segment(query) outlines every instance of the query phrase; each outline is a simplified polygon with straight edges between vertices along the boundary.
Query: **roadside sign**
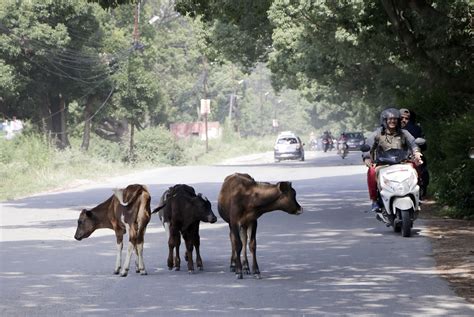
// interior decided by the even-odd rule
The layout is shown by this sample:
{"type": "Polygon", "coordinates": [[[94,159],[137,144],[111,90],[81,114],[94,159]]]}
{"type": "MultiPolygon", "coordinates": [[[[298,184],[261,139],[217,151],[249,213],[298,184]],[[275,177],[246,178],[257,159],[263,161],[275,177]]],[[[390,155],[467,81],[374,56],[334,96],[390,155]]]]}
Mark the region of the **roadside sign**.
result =
{"type": "Polygon", "coordinates": [[[210,99],[201,99],[201,103],[200,112],[202,115],[211,113],[210,112],[210,99]]]}

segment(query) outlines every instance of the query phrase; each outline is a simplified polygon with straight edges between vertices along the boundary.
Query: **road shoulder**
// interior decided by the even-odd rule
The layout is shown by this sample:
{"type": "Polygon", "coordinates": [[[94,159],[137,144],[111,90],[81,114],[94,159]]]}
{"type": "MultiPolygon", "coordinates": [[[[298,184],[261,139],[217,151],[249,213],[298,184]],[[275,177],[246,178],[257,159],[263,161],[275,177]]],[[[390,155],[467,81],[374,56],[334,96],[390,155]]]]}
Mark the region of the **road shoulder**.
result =
{"type": "Polygon", "coordinates": [[[437,270],[441,276],[447,280],[458,296],[464,297],[467,301],[474,304],[474,221],[445,218],[439,216],[440,206],[433,201],[428,201],[423,205],[420,217],[427,221],[428,227],[427,235],[432,243],[433,255],[436,261],[437,270]]]}

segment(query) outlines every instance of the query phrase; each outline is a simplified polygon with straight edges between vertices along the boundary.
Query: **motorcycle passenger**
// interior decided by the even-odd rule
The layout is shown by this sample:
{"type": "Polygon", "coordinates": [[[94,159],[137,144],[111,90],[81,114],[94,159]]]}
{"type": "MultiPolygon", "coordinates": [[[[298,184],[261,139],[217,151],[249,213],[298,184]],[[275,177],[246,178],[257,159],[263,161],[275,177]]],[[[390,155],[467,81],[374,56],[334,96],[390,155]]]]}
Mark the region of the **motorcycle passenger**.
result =
{"type": "MultiPolygon", "coordinates": [[[[409,110],[405,108],[400,108],[401,123],[401,127],[409,132],[415,139],[420,137],[424,138],[424,134],[420,126],[415,123],[409,110]]],[[[426,195],[427,191],[427,187],[429,183],[429,173],[428,173],[426,157],[424,157],[423,164],[417,167],[417,171],[420,176],[421,181],[420,182],[420,190],[421,188],[420,198],[422,198],[426,195]]],[[[421,152],[426,151],[426,145],[420,147],[421,152]]]]}
{"type": "Polygon", "coordinates": [[[424,135],[420,126],[416,124],[410,119],[411,115],[410,111],[409,110],[405,108],[401,108],[400,110],[401,122],[401,127],[409,132],[415,139],[420,137],[424,137],[424,135]]]}
{"type": "Polygon", "coordinates": [[[400,110],[393,108],[387,108],[381,114],[381,127],[377,128],[367,139],[367,143],[371,148],[369,152],[364,152],[362,156],[365,164],[368,168],[367,179],[369,196],[372,201],[372,212],[378,212],[382,209],[377,200],[377,172],[381,166],[374,163],[377,156],[386,151],[393,149],[411,150],[414,156],[414,162],[417,166],[422,164],[420,148],[415,144],[415,138],[407,131],[401,128],[400,110]]]}

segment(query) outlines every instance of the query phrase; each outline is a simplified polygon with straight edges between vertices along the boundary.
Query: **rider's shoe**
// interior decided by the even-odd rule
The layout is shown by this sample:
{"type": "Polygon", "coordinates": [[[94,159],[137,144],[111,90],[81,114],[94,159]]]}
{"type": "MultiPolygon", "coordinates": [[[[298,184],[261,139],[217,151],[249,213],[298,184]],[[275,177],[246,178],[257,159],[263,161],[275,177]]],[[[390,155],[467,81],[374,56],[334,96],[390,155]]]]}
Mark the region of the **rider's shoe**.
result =
{"type": "Polygon", "coordinates": [[[376,202],[372,202],[372,206],[371,211],[376,213],[380,211],[381,208],[380,207],[378,203],[379,202],[374,201],[376,202]]]}

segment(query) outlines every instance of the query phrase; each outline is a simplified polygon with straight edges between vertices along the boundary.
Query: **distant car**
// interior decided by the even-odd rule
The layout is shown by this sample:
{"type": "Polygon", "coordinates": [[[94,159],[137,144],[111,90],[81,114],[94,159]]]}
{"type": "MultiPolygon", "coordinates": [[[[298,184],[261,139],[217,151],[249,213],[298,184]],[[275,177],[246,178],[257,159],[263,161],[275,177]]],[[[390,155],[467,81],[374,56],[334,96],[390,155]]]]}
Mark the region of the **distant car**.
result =
{"type": "Polygon", "coordinates": [[[276,163],[282,160],[296,160],[305,161],[304,147],[304,143],[301,141],[300,137],[293,133],[288,131],[279,134],[275,142],[274,149],[274,159],[276,163]]]}
{"type": "Polygon", "coordinates": [[[345,134],[347,138],[347,145],[349,150],[360,150],[360,146],[364,144],[365,144],[365,138],[362,132],[346,132],[345,134]]]}

